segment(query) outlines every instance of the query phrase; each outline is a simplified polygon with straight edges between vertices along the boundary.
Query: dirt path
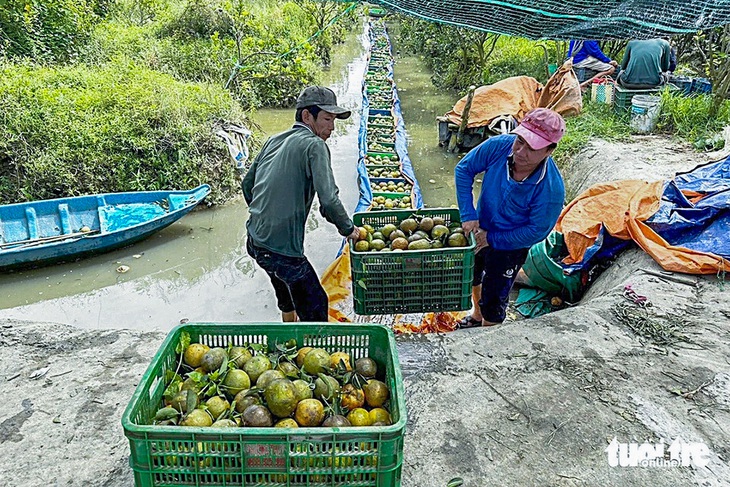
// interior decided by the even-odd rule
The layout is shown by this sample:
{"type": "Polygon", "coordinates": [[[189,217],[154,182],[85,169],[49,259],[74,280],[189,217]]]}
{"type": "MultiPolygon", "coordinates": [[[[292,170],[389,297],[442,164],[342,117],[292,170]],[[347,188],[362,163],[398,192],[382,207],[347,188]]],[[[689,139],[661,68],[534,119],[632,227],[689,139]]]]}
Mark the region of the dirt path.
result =
{"type": "MultiPolygon", "coordinates": [[[[730,284],[713,277],[655,275],[639,269],[660,273],[659,267],[638,249],[625,252],[595,283],[579,305],[536,319],[513,322],[489,329],[471,329],[443,335],[398,336],[399,352],[411,360],[403,362],[408,414],[403,466],[402,487],[444,487],[450,478],[463,477],[466,486],[507,485],[605,486],[610,485],[730,485],[730,284]],[[677,438],[707,449],[698,461],[687,467],[610,467],[614,437],[620,443],[656,444],[663,439],[668,450],[677,438]],[[644,311],[622,295],[626,283],[653,304],[646,317],[655,327],[653,332],[640,337],[628,325],[644,311]],[[672,344],[661,344],[661,330],[672,344]]],[[[163,339],[163,332],[80,330],[68,325],[7,320],[0,322],[0,404],[0,478],[5,486],[133,486],[127,441],[119,421],[137,383],[163,339]]],[[[599,153],[623,154],[617,146],[600,146],[599,153]]],[[[613,167],[629,165],[633,162],[622,158],[613,167]]]]}

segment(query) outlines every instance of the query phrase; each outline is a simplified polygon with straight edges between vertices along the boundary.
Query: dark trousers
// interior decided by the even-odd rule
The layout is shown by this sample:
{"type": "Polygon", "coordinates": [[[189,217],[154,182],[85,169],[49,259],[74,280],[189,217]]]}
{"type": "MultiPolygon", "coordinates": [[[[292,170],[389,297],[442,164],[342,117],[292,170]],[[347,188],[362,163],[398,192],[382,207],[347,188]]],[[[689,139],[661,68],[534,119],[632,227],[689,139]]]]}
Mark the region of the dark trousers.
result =
{"type": "Polygon", "coordinates": [[[627,89],[632,90],[654,89],[662,86],[666,83],[662,75],[662,81],[657,85],[640,84],[636,84],[630,83],[625,81],[623,75],[626,71],[622,71],[620,75],[618,76],[617,80],[621,86],[627,89]]]}
{"type": "Polygon", "coordinates": [[[494,323],[502,323],[506,317],[506,311],[509,301],[509,293],[514,283],[518,272],[526,260],[529,249],[504,250],[496,250],[491,247],[486,247],[476,254],[475,259],[473,286],[482,286],[479,307],[484,320],[494,323]]]}
{"type": "Polygon", "coordinates": [[[301,321],[316,322],[328,322],[328,297],[314,269],[306,257],[292,257],[279,254],[255,245],[250,238],[247,238],[247,252],[269,276],[276,294],[278,308],[283,312],[296,311],[297,315],[301,321]]]}

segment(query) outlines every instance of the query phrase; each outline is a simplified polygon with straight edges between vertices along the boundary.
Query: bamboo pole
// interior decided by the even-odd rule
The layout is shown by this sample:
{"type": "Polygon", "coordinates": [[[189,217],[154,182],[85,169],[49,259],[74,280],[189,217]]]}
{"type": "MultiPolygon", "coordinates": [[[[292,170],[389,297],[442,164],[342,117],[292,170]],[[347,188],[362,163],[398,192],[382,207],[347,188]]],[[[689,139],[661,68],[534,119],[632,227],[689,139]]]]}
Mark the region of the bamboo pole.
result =
{"type": "Polygon", "coordinates": [[[45,243],[51,243],[55,241],[95,234],[95,233],[99,233],[99,230],[93,230],[88,232],[78,232],[53,236],[43,237],[38,238],[0,244],[0,249],[5,249],[9,247],[19,246],[23,247],[32,246],[45,243]]]}
{"type": "Polygon", "coordinates": [[[466,102],[461,118],[461,123],[458,131],[456,137],[456,143],[453,152],[457,152],[463,141],[463,134],[466,129],[468,124],[469,114],[471,107],[476,87],[475,85],[470,85],[468,94],[466,102]]]}

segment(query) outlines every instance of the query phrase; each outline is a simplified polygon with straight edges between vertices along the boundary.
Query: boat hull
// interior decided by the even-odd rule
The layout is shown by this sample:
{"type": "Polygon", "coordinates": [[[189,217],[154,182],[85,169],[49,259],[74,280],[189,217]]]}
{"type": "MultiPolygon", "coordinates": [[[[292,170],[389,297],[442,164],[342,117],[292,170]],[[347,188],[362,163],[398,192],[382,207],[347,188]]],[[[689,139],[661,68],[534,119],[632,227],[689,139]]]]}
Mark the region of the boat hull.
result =
{"type": "Polygon", "coordinates": [[[208,185],[203,185],[188,191],[167,191],[114,193],[0,206],[0,229],[3,238],[0,250],[0,271],[40,266],[69,261],[95,254],[106,252],[133,244],[172,224],[194,209],[210,192],[208,185]]]}

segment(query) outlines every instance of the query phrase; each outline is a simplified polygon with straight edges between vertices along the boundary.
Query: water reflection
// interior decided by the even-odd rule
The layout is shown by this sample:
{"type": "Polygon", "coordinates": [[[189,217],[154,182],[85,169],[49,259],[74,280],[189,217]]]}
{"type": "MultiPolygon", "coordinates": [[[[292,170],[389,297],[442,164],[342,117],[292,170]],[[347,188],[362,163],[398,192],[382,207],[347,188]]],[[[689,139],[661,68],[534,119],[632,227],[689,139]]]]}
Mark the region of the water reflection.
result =
{"type": "MultiPolygon", "coordinates": [[[[223,206],[194,212],[148,239],[127,248],[75,262],[9,274],[0,275],[0,318],[10,318],[68,323],[91,328],[109,328],[170,329],[182,319],[193,321],[275,321],[280,318],[268,277],[245,252],[245,222],[248,218],[246,205],[240,200],[223,206]],[[115,270],[122,264],[131,268],[122,275],[115,270]]],[[[350,211],[354,210],[358,199],[356,164],[358,152],[357,131],[359,124],[360,88],[366,63],[363,42],[364,26],[352,34],[334,56],[332,69],[322,74],[320,82],[331,87],[337,94],[339,103],[353,111],[352,119],[340,124],[328,143],[332,154],[334,172],[343,202],[350,211]]],[[[305,251],[319,274],[332,262],[343,241],[334,226],[324,221],[317,211],[316,202],[306,228],[305,251]]],[[[286,129],[293,124],[294,109],[286,110],[260,110],[253,118],[269,135],[286,129]]]]}
{"type": "MultiPolygon", "coordinates": [[[[240,321],[255,322],[278,321],[279,314],[268,277],[245,252],[245,222],[248,217],[246,204],[239,200],[220,207],[194,212],[148,239],[130,247],[76,262],[0,276],[0,317],[68,323],[90,328],[170,329],[182,319],[193,321],[240,321]],[[115,269],[122,264],[131,268],[121,275],[115,269]]],[[[433,207],[454,205],[453,168],[459,158],[438,147],[435,117],[443,114],[453,106],[455,97],[434,88],[421,60],[415,57],[396,55],[395,73],[409,142],[409,153],[427,205],[433,207]]],[[[336,92],[339,104],[353,111],[353,116],[348,121],[339,121],[329,142],[335,178],[345,207],[352,213],[359,198],[356,167],[358,152],[357,131],[359,127],[362,78],[366,65],[363,29],[351,34],[344,46],[336,47],[332,68],[321,74],[320,83],[329,86],[336,92]]],[[[321,218],[316,200],[307,225],[305,252],[320,275],[333,260],[343,242],[334,227],[321,218]]],[[[286,129],[294,123],[294,109],[282,110],[259,110],[252,116],[268,136],[286,129]]]]}

